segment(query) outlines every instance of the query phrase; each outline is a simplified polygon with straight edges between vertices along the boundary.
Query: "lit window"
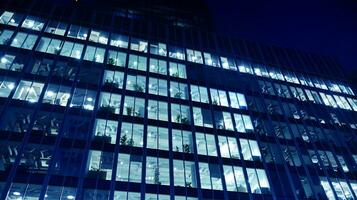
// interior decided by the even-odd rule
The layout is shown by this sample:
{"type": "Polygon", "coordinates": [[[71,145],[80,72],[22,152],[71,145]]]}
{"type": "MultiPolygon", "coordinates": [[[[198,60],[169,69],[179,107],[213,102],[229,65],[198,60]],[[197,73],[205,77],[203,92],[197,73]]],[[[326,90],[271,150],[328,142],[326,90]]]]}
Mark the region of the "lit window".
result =
{"type": "Polygon", "coordinates": [[[6,29],[1,31],[0,32],[0,45],[6,45],[10,44],[10,39],[12,36],[14,32],[15,31],[7,30],[6,29]]]}
{"type": "Polygon", "coordinates": [[[150,184],[165,185],[170,185],[169,161],[168,159],[153,157],[147,157],[146,166],[146,175],[145,182],[150,184]]]}
{"type": "MultiPolygon", "coordinates": [[[[89,153],[89,162],[87,176],[89,178],[97,179],[111,180],[113,164],[114,154],[110,152],[106,152],[100,151],[91,150],[89,153]]],[[[67,199],[73,199],[68,197],[67,195],[67,199]]]]}
{"type": "Polygon", "coordinates": [[[243,167],[233,166],[224,165],[223,167],[225,180],[227,186],[227,190],[230,191],[247,192],[247,188],[244,175],[243,172],[243,167]]]}
{"type": "Polygon", "coordinates": [[[47,103],[57,105],[63,106],[67,106],[68,101],[70,97],[71,88],[69,87],[57,85],[49,84],[44,96],[43,101],[43,103],[47,103]]]}
{"type": "Polygon", "coordinates": [[[185,124],[189,125],[190,123],[190,111],[188,106],[177,104],[171,104],[171,121],[173,122],[185,124]]]}
{"type": "Polygon", "coordinates": [[[169,64],[169,68],[170,76],[186,79],[186,66],[182,64],[171,62],[169,64]]]}
{"type": "Polygon", "coordinates": [[[0,17],[0,22],[1,24],[5,24],[13,26],[18,26],[23,17],[23,15],[11,12],[5,11],[4,12],[0,17]]]}
{"type": "Polygon", "coordinates": [[[233,131],[234,130],[233,127],[231,115],[229,112],[215,111],[214,112],[215,125],[217,129],[229,130],[233,131]]]}
{"type": "Polygon", "coordinates": [[[222,190],[222,182],[221,173],[219,167],[219,165],[215,164],[199,162],[199,167],[201,186],[204,190],[205,189],[222,190]]]}
{"type": "Polygon", "coordinates": [[[261,154],[259,149],[258,144],[257,142],[253,140],[243,139],[239,139],[242,151],[242,153],[244,160],[259,161],[261,160],[261,154]]]}
{"type": "Polygon", "coordinates": [[[70,107],[77,108],[82,108],[86,110],[94,110],[94,107],[96,99],[96,92],[94,91],[84,89],[76,88],[74,91],[74,92],[71,103],[70,102],[70,107]]]}
{"type": "Polygon", "coordinates": [[[229,92],[230,104],[230,105],[232,108],[247,109],[247,105],[244,94],[239,93],[229,92]]]}
{"type": "Polygon", "coordinates": [[[123,86],[124,77],[124,73],[123,72],[115,71],[105,70],[104,73],[103,81],[103,85],[107,87],[122,88],[123,86]]]}
{"type": "Polygon", "coordinates": [[[146,77],[138,75],[127,75],[127,80],[126,89],[138,92],[146,92],[146,77]]]}
{"type": "Polygon", "coordinates": [[[122,48],[128,48],[128,42],[129,40],[127,36],[116,34],[112,34],[111,36],[110,45],[113,46],[119,47],[122,48]]]}
{"type": "Polygon", "coordinates": [[[8,97],[13,89],[15,88],[15,80],[13,80],[10,78],[8,78],[0,77],[0,97],[8,97]]]}
{"type": "Polygon", "coordinates": [[[42,19],[38,17],[31,16],[27,16],[23,23],[21,27],[33,30],[40,31],[42,30],[44,26],[45,20],[42,19]]]}
{"type": "Polygon", "coordinates": [[[149,84],[148,86],[149,90],[149,94],[159,95],[163,96],[167,96],[167,81],[163,79],[159,79],[150,77],[149,80],[149,84]]]}
{"type": "Polygon", "coordinates": [[[239,72],[244,73],[254,74],[253,73],[253,72],[252,68],[249,63],[242,61],[238,60],[237,63],[238,68],[239,72]]]}
{"type": "Polygon", "coordinates": [[[78,59],[80,59],[82,54],[84,45],[76,43],[66,41],[63,45],[60,54],[62,56],[70,57],[78,59]]]}
{"type": "MultiPolygon", "coordinates": [[[[141,183],[142,165],[142,157],[137,155],[134,155],[119,153],[117,163],[117,168],[116,179],[117,181],[141,183]]],[[[130,197],[137,196],[135,195],[128,195],[128,199],[133,199],[130,197]]]]}
{"type": "Polygon", "coordinates": [[[169,57],[172,58],[178,59],[181,60],[185,60],[185,53],[183,48],[173,47],[175,46],[169,46],[169,57]]]}
{"type": "Polygon", "coordinates": [[[168,151],[169,149],[168,128],[165,128],[153,126],[148,126],[147,131],[147,148],[154,149],[158,149],[168,151]]]}
{"type": "Polygon", "coordinates": [[[263,194],[271,193],[270,192],[270,188],[268,180],[265,172],[264,169],[259,169],[247,168],[248,179],[249,183],[252,193],[263,194]]]}
{"type": "Polygon", "coordinates": [[[123,114],[125,115],[137,117],[144,117],[145,107],[145,100],[140,98],[133,97],[127,96],[125,96],[124,107],[124,109],[123,114]]]}
{"type": "Polygon", "coordinates": [[[235,63],[233,59],[230,59],[226,57],[220,57],[221,63],[222,63],[222,67],[225,69],[237,70],[235,63]]]}
{"type": "Polygon", "coordinates": [[[161,74],[163,75],[167,75],[167,62],[163,60],[153,59],[155,58],[150,58],[149,69],[150,72],[155,73],[161,74]]]}
{"type": "Polygon", "coordinates": [[[22,71],[22,70],[24,66],[23,58],[21,56],[17,56],[9,54],[4,54],[0,59],[0,69],[8,70],[13,71],[22,71]]]}
{"type": "Polygon", "coordinates": [[[107,64],[116,66],[125,67],[126,59],[126,53],[110,50],[108,52],[107,60],[107,64]]]}
{"type": "Polygon", "coordinates": [[[213,105],[218,105],[228,107],[228,101],[226,92],[222,90],[212,89],[210,89],[211,97],[211,101],[213,105]]]}
{"type": "Polygon", "coordinates": [[[99,111],[103,112],[107,112],[115,114],[119,114],[119,112],[121,101],[121,95],[117,94],[108,93],[106,92],[102,92],[100,95],[100,106],[99,111]]]}
{"type": "Polygon", "coordinates": [[[195,188],[197,187],[196,182],[197,177],[196,176],[196,172],[195,163],[193,162],[181,160],[175,160],[173,161],[173,165],[174,173],[173,171],[174,177],[174,186],[179,186],[184,187],[195,188]]]}
{"type": "Polygon", "coordinates": [[[148,43],[147,41],[135,38],[131,38],[130,47],[131,50],[133,50],[141,52],[147,53],[148,49],[148,43]]]}
{"type": "Polygon", "coordinates": [[[152,42],[151,44],[150,42],[150,53],[153,54],[162,56],[166,56],[167,54],[166,44],[157,42],[157,43],[152,42]]]}
{"type": "Polygon", "coordinates": [[[129,68],[138,70],[142,71],[146,71],[147,67],[147,58],[143,56],[141,56],[130,54],[129,57],[129,61],[128,66],[129,68]]]}
{"type": "Polygon", "coordinates": [[[206,127],[213,128],[213,125],[211,112],[210,110],[197,107],[193,107],[193,113],[194,125],[197,126],[202,126],[206,127]]]}
{"type": "Polygon", "coordinates": [[[94,62],[103,63],[104,59],[105,49],[103,48],[99,48],[92,46],[87,46],[86,51],[84,56],[84,60],[92,61],[94,62]]]}
{"type": "Polygon", "coordinates": [[[221,157],[228,158],[240,159],[240,157],[237,142],[236,138],[231,137],[219,136],[218,137],[219,145],[221,156],[221,157]]]}
{"type": "Polygon", "coordinates": [[[190,85],[191,89],[191,93],[192,101],[194,101],[204,103],[209,103],[207,89],[208,88],[204,87],[190,84],[192,85],[190,85]]]}
{"type": "Polygon", "coordinates": [[[189,153],[193,153],[193,143],[192,132],[174,129],[172,131],[172,139],[173,151],[178,152],[189,153]]]}
{"type": "Polygon", "coordinates": [[[171,81],[170,84],[170,96],[174,98],[183,99],[188,100],[188,89],[187,84],[171,81]]]}
{"type": "Polygon", "coordinates": [[[209,134],[201,133],[196,132],[196,137],[197,153],[203,155],[213,156],[217,156],[216,144],[214,135],[209,134]]]}
{"type": "Polygon", "coordinates": [[[88,36],[88,31],[89,29],[85,27],[75,25],[71,25],[69,30],[67,34],[67,37],[75,38],[83,40],[87,40],[86,39],[88,36]]]}
{"type": "Polygon", "coordinates": [[[63,42],[61,40],[46,38],[47,37],[42,37],[39,42],[36,49],[38,51],[53,54],[59,54],[61,50],[63,42]]]}
{"type": "Polygon", "coordinates": [[[168,119],[168,107],[167,102],[151,100],[149,100],[148,103],[148,119],[152,119],[156,120],[167,121],[168,119]]]}
{"type": "Polygon", "coordinates": [[[144,129],[143,125],[139,124],[138,124],[123,122],[122,124],[120,136],[120,145],[128,146],[131,147],[135,146],[136,147],[142,147],[143,145],[143,135],[144,129]]]}
{"type": "Polygon", "coordinates": [[[33,103],[38,101],[44,85],[43,83],[34,82],[30,81],[26,81],[22,80],[19,84],[13,98],[16,99],[29,101],[29,102],[33,103]]]}
{"type": "Polygon", "coordinates": [[[45,32],[58,35],[64,36],[65,33],[67,29],[68,25],[68,24],[62,22],[50,20],[45,30],[45,32]]]}
{"type": "Polygon", "coordinates": [[[18,32],[15,37],[12,41],[11,46],[19,48],[27,49],[31,50],[33,48],[38,37],[37,35],[29,34],[21,32],[18,32]]]}
{"type": "Polygon", "coordinates": [[[97,142],[101,142],[115,144],[118,127],[118,122],[116,121],[101,119],[96,119],[95,123],[94,134],[93,140],[97,142]]]}
{"type": "Polygon", "coordinates": [[[203,64],[203,59],[202,54],[201,52],[196,50],[186,49],[187,56],[187,60],[191,62],[200,63],[198,64],[203,64]]]}
{"type": "Polygon", "coordinates": [[[109,34],[107,32],[101,31],[94,29],[92,29],[90,33],[89,40],[89,41],[103,44],[107,44],[108,42],[109,34]]]}
{"type": "Polygon", "coordinates": [[[251,121],[250,116],[246,115],[236,114],[234,114],[234,117],[236,125],[236,131],[241,132],[251,132],[255,129],[253,129],[253,125],[251,121]]]}
{"type": "Polygon", "coordinates": [[[219,56],[204,52],[204,58],[205,64],[210,66],[217,67],[221,67],[219,59],[219,56]]]}

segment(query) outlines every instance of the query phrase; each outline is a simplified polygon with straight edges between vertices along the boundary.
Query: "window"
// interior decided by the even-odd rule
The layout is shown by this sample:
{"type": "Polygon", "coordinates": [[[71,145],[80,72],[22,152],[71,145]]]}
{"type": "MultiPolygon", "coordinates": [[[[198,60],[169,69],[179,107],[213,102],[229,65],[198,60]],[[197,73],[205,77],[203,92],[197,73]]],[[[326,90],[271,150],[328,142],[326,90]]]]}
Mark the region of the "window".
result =
{"type": "Polygon", "coordinates": [[[22,70],[24,67],[24,60],[21,56],[17,56],[9,54],[4,54],[0,59],[0,69],[15,71],[22,71],[22,70]]]}
{"type": "Polygon", "coordinates": [[[254,74],[253,70],[250,64],[246,62],[239,60],[237,60],[237,64],[239,72],[244,73],[254,74]]]}
{"type": "Polygon", "coordinates": [[[133,97],[127,96],[125,96],[124,107],[124,112],[123,114],[125,115],[137,117],[144,117],[145,107],[145,100],[140,98],[133,97]]]}
{"type": "Polygon", "coordinates": [[[110,45],[113,46],[123,48],[128,48],[128,44],[129,38],[127,36],[116,34],[112,34],[111,36],[110,45]]]}
{"type": "Polygon", "coordinates": [[[183,48],[173,47],[175,46],[169,46],[169,57],[172,58],[178,59],[181,60],[185,60],[185,53],[183,48]]]}
{"type": "Polygon", "coordinates": [[[68,101],[71,95],[70,96],[71,88],[69,87],[51,84],[49,84],[47,89],[43,98],[43,103],[47,103],[57,105],[63,106],[67,106],[68,101]]]}
{"type": "Polygon", "coordinates": [[[93,140],[99,142],[103,142],[108,143],[115,144],[118,127],[118,122],[116,121],[101,119],[96,119],[95,124],[94,136],[93,140]]]}
{"type": "Polygon", "coordinates": [[[15,37],[12,41],[11,46],[19,48],[27,49],[31,50],[34,46],[38,36],[31,34],[24,33],[22,32],[18,32],[15,37]]]}
{"type": "Polygon", "coordinates": [[[270,189],[268,180],[265,172],[263,169],[259,169],[247,168],[248,179],[252,193],[263,194],[265,194],[270,193],[270,189]]]}
{"type": "Polygon", "coordinates": [[[247,109],[247,105],[246,100],[244,94],[232,92],[228,92],[230,101],[230,106],[233,108],[245,109],[245,110],[247,109]]]}
{"type": "Polygon", "coordinates": [[[235,63],[233,59],[230,59],[226,57],[220,57],[221,63],[222,63],[222,67],[225,69],[229,69],[237,71],[235,70],[237,70],[236,67],[235,63]]]}
{"type": "Polygon", "coordinates": [[[115,114],[119,114],[120,107],[121,101],[121,95],[117,94],[114,94],[105,92],[101,92],[100,97],[100,106],[99,111],[112,113],[115,114]]]}
{"type": "Polygon", "coordinates": [[[134,182],[141,183],[142,163],[142,157],[137,155],[134,155],[119,153],[118,157],[117,166],[117,170],[116,179],[117,181],[130,182],[134,182]]]}
{"type": "Polygon", "coordinates": [[[191,95],[192,101],[195,101],[205,103],[209,103],[207,89],[208,88],[204,87],[195,85],[190,85],[191,89],[191,95]]]}
{"type": "Polygon", "coordinates": [[[43,83],[34,82],[30,81],[26,81],[22,80],[19,84],[13,98],[16,99],[29,101],[29,102],[33,103],[38,101],[44,85],[43,83]]]}
{"type": "Polygon", "coordinates": [[[123,86],[124,77],[124,73],[122,72],[116,71],[106,70],[104,72],[104,76],[103,81],[104,86],[109,87],[120,88],[120,90],[123,86]]]}
{"type": "MultiPolygon", "coordinates": [[[[113,163],[114,155],[113,153],[100,151],[91,150],[89,153],[89,167],[87,175],[87,177],[91,178],[95,178],[107,180],[111,180],[112,175],[113,163]]],[[[68,195],[67,198],[68,200],[68,195]]]]}
{"type": "Polygon", "coordinates": [[[149,157],[148,155],[146,163],[146,177],[145,182],[150,184],[165,185],[170,185],[169,166],[169,161],[168,159],[153,157],[149,157]]]}
{"type": "Polygon", "coordinates": [[[173,151],[178,152],[189,153],[193,153],[193,143],[192,132],[174,129],[172,131],[172,141],[173,151]]]}
{"type": "Polygon", "coordinates": [[[227,190],[230,191],[247,192],[247,188],[243,171],[242,167],[225,165],[223,166],[225,181],[227,186],[227,190]]]}
{"type": "Polygon", "coordinates": [[[6,199],[10,200],[15,199],[39,199],[40,195],[40,191],[42,187],[42,185],[27,184],[17,183],[13,182],[15,183],[12,183],[8,193],[6,199]],[[34,192],[35,191],[37,192],[34,192]]]}
{"type": "Polygon", "coordinates": [[[75,38],[83,40],[87,40],[86,39],[88,35],[88,28],[76,25],[71,25],[69,30],[67,34],[67,37],[75,38]]]}
{"type": "Polygon", "coordinates": [[[147,53],[148,49],[148,43],[147,41],[135,38],[131,38],[130,47],[131,50],[133,50],[141,52],[147,53]]]}
{"type": "Polygon", "coordinates": [[[149,71],[153,73],[159,73],[157,74],[167,75],[167,62],[163,60],[153,59],[155,58],[150,58],[149,67],[149,71]]]}
{"type": "Polygon", "coordinates": [[[201,188],[205,189],[222,190],[221,174],[220,172],[219,165],[215,164],[199,162],[199,170],[200,174],[201,188]]]}
{"type": "Polygon", "coordinates": [[[190,124],[190,111],[188,106],[177,104],[171,104],[171,121],[173,122],[185,124],[190,124]]]}
{"type": "Polygon", "coordinates": [[[204,52],[204,54],[203,52],[205,64],[210,66],[217,67],[221,67],[219,59],[219,56],[204,52]]]}
{"type": "Polygon", "coordinates": [[[47,37],[42,37],[39,41],[39,42],[37,46],[36,51],[38,51],[53,54],[59,54],[61,50],[62,46],[62,42],[61,40],[46,38],[47,37]]]}
{"type": "Polygon", "coordinates": [[[157,42],[155,42],[157,43],[154,42],[150,43],[150,53],[153,54],[162,56],[166,56],[167,55],[167,51],[166,44],[157,42]]]}
{"type": "Polygon", "coordinates": [[[149,94],[151,94],[163,96],[167,96],[167,81],[163,79],[159,79],[150,77],[149,80],[149,94]]]}
{"type": "Polygon", "coordinates": [[[211,100],[213,105],[218,105],[228,107],[228,101],[226,92],[222,90],[212,89],[210,89],[211,96],[211,100]]]}
{"type": "Polygon", "coordinates": [[[0,30],[0,45],[6,45],[10,44],[10,39],[12,36],[14,32],[15,31],[8,30],[4,29],[6,30],[0,30]]]}
{"type": "Polygon", "coordinates": [[[70,57],[78,59],[80,59],[82,54],[83,48],[84,46],[82,44],[70,42],[66,41],[67,42],[64,42],[60,55],[63,56],[70,57]]]}
{"type": "Polygon", "coordinates": [[[201,133],[196,132],[196,137],[197,153],[203,155],[213,156],[217,156],[216,144],[214,135],[209,134],[201,133]]]}
{"type": "Polygon", "coordinates": [[[143,138],[144,126],[141,124],[136,124],[124,122],[122,124],[120,138],[120,145],[126,145],[131,147],[133,146],[138,147],[142,147],[143,145],[143,138]]]}
{"type": "Polygon", "coordinates": [[[15,88],[15,80],[10,79],[12,78],[5,77],[7,78],[1,77],[0,78],[0,97],[8,97],[13,89],[15,88]]]}
{"type": "Polygon", "coordinates": [[[130,54],[129,57],[129,61],[128,66],[129,68],[143,71],[146,71],[147,67],[147,58],[143,56],[141,56],[130,54]]]}
{"type": "Polygon", "coordinates": [[[44,26],[45,20],[42,19],[38,17],[32,16],[27,16],[23,23],[21,27],[33,30],[40,31],[42,30],[44,26]]]}
{"type": "Polygon", "coordinates": [[[259,149],[258,144],[257,142],[253,140],[243,139],[239,139],[242,151],[243,158],[244,160],[259,161],[261,160],[261,154],[259,149]]]}
{"type": "Polygon", "coordinates": [[[74,90],[74,92],[70,106],[70,107],[81,108],[88,110],[93,110],[94,108],[96,97],[96,92],[90,90],[77,88],[74,90]]]}
{"type": "Polygon", "coordinates": [[[84,60],[92,61],[94,62],[103,63],[104,59],[105,49],[103,48],[99,48],[92,46],[87,46],[86,51],[84,56],[84,60]]]}
{"type": "Polygon", "coordinates": [[[187,84],[171,81],[170,84],[170,96],[174,98],[183,99],[188,100],[189,96],[188,95],[188,89],[187,84]]]}
{"type": "Polygon", "coordinates": [[[203,59],[202,54],[201,52],[196,50],[186,49],[187,56],[187,60],[191,62],[200,63],[198,64],[203,64],[203,59]]]}
{"type": "Polygon", "coordinates": [[[92,29],[90,33],[89,40],[89,41],[98,43],[105,44],[105,46],[108,42],[109,35],[108,32],[98,30],[94,29],[92,29]]]}
{"type": "Polygon", "coordinates": [[[68,24],[66,23],[61,22],[52,20],[50,21],[49,21],[47,26],[45,30],[45,32],[58,35],[64,36],[65,33],[68,26],[68,24]]]}
{"type": "Polygon", "coordinates": [[[126,53],[110,50],[108,51],[107,64],[116,66],[125,67],[126,61],[126,53]]]}
{"type": "Polygon", "coordinates": [[[169,64],[169,68],[170,76],[186,79],[186,66],[182,64],[171,62],[169,64]]]}
{"type": "Polygon", "coordinates": [[[229,112],[215,111],[214,112],[215,125],[217,129],[229,130],[233,131],[233,125],[231,115],[229,112]]]}
{"type": "Polygon", "coordinates": [[[127,82],[126,89],[138,92],[145,92],[146,86],[146,77],[138,75],[129,75],[128,73],[127,78],[127,82]]]}
{"type": "Polygon", "coordinates": [[[253,126],[253,125],[249,116],[248,115],[234,114],[234,116],[236,127],[236,131],[241,132],[250,132],[254,131],[253,126]]]}
{"type": "Polygon", "coordinates": [[[169,149],[168,128],[165,128],[153,126],[148,126],[147,129],[147,148],[154,149],[158,149],[168,151],[169,149]]]}
{"type": "Polygon", "coordinates": [[[174,186],[179,186],[184,187],[195,188],[197,187],[196,180],[197,180],[196,173],[195,163],[193,162],[181,160],[173,160],[173,165],[174,173],[173,171],[174,177],[174,186]]]}
{"type": "Polygon", "coordinates": [[[201,108],[197,107],[193,107],[193,111],[194,125],[197,126],[202,126],[206,127],[213,128],[213,124],[212,119],[211,110],[201,108]]]}
{"type": "Polygon", "coordinates": [[[141,200],[140,193],[131,192],[127,192],[115,191],[114,194],[114,199],[130,200],[141,200]]]}
{"type": "Polygon", "coordinates": [[[218,135],[219,146],[221,154],[221,157],[228,158],[240,159],[239,151],[237,142],[236,138],[231,137],[219,136],[218,135]]]}
{"type": "Polygon", "coordinates": [[[21,14],[19,14],[7,11],[4,11],[2,15],[0,17],[0,24],[5,24],[13,26],[18,26],[23,17],[21,14]]]}
{"type": "Polygon", "coordinates": [[[167,102],[151,100],[149,100],[148,103],[148,118],[151,119],[164,121],[168,121],[168,109],[167,102]]]}

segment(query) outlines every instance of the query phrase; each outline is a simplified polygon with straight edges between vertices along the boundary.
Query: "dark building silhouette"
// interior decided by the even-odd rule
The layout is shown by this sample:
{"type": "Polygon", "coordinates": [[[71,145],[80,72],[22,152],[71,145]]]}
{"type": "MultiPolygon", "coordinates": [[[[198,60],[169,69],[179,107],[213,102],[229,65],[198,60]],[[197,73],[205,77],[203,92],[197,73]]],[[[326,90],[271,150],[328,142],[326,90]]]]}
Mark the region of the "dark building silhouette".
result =
{"type": "Polygon", "coordinates": [[[356,199],[357,191],[357,113],[357,99],[340,66],[334,58],[305,53],[299,50],[282,48],[215,34],[209,13],[203,2],[186,0],[171,2],[161,0],[149,1],[110,0],[106,1],[86,0],[71,1],[9,0],[0,2],[0,183],[1,199],[137,199],[154,200],[239,199],[356,199]]]}

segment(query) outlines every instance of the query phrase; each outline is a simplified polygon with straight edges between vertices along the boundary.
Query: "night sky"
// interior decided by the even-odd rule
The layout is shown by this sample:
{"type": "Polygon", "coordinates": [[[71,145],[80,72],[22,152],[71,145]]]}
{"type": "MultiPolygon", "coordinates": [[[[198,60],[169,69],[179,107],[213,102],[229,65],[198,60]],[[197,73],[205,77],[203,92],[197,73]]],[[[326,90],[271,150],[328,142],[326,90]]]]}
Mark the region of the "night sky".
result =
{"type": "Polygon", "coordinates": [[[309,52],[325,55],[329,55],[337,57],[344,69],[357,84],[357,0],[298,0],[300,1],[268,0],[205,0],[208,4],[210,11],[213,15],[217,30],[223,34],[230,34],[237,37],[269,44],[273,44],[284,47],[295,48],[309,52]]]}

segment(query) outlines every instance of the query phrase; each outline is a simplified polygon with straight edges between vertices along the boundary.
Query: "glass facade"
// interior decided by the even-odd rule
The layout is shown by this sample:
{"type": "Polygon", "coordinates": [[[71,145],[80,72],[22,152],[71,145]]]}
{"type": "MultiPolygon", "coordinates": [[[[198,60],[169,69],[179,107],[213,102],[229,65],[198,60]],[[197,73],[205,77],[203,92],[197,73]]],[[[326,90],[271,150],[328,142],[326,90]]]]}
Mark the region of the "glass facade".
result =
{"type": "Polygon", "coordinates": [[[218,50],[210,52],[208,47],[198,51],[188,42],[179,46],[163,36],[157,38],[146,36],[120,29],[116,30],[96,24],[103,19],[99,16],[90,24],[80,25],[74,20],[59,20],[50,14],[39,16],[10,10],[0,10],[0,157],[0,183],[1,199],[143,199],[151,200],[248,199],[357,199],[357,138],[357,98],[352,87],[341,79],[335,78],[328,72],[322,75],[285,67],[280,67],[238,58],[236,54],[218,50]]]}

